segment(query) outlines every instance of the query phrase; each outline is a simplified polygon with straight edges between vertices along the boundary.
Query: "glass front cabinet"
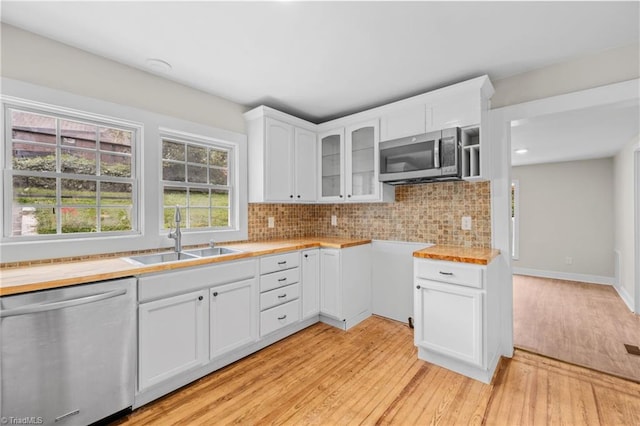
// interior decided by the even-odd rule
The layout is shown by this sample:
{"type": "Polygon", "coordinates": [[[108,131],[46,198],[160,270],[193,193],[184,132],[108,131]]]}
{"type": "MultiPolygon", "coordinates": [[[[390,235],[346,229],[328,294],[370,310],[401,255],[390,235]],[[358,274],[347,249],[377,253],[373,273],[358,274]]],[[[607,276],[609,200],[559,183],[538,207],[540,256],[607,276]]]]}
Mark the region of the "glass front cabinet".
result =
{"type": "Polygon", "coordinates": [[[388,185],[383,185],[378,181],[379,169],[379,127],[378,120],[372,120],[319,134],[320,163],[320,201],[329,202],[394,201],[394,188],[388,185]]]}

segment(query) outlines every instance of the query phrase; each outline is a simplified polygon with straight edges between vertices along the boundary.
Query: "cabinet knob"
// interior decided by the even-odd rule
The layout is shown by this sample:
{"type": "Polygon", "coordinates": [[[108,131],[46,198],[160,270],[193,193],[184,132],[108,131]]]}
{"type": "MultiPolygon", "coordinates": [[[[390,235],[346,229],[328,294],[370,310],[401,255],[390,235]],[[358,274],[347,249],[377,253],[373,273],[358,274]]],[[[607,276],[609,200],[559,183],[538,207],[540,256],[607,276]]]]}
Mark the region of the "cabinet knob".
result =
{"type": "Polygon", "coordinates": [[[218,292],[213,292],[213,295],[214,297],[218,295],[218,292]]]}
{"type": "Polygon", "coordinates": [[[421,289],[421,287],[422,286],[418,285],[417,284],[416,289],[421,289]]]}
{"type": "Polygon", "coordinates": [[[301,196],[299,195],[297,195],[297,198],[301,198],[301,196]]]}
{"type": "Polygon", "coordinates": [[[290,194],[290,198],[293,198],[295,196],[291,195],[290,194]]]}
{"type": "Polygon", "coordinates": [[[200,301],[204,300],[203,299],[203,296],[199,296],[198,299],[200,301]]]}
{"type": "Polygon", "coordinates": [[[351,194],[350,194],[346,197],[351,198],[351,194]]]}
{"type": "Polygon", "coordinates": [[[308,254],[305,254],[304,257],[307,258],[308,258],[308,254]]]}
{"type": "Polygon", "coordinates": [[[341,194],[338,196],[341,198],[343,198],[343,195],[341,194]]]}

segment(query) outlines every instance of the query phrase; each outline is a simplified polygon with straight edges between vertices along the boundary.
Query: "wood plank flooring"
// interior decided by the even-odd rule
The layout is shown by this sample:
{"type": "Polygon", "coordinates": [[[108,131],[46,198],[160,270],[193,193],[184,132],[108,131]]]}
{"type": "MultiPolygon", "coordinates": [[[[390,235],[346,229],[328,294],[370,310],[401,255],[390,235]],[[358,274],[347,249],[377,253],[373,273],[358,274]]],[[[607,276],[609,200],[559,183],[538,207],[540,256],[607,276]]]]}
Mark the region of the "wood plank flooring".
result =
{"type": "Polygon", "coordinates": [[[514,303],[514,346],[554,358],[634,380],[640,382],[640,356],[627,354],[624,343],[640,346],[640,317],[631,313],[614,289],[610,286],[525,276],[514,275],[513,283],[514,303]]]}
{"type": "Polygon", "coordinates": [[[191,425],[260,424],[309,425],[353,425],[357,424],[436,425],[533,425],[553,423],[566,424],[639,425],[640,421],[640,384],[616,378],[521,351],[517,351],[513,359],[503,361],[492,385],[486,385],[417,359],[412,331],[404,324],[378,317],[371,317],[346,333],[321,323],[317,324],[177,391],[136,411],[115,423],[119,425],[141,425],[174,424],[191,425]]]}

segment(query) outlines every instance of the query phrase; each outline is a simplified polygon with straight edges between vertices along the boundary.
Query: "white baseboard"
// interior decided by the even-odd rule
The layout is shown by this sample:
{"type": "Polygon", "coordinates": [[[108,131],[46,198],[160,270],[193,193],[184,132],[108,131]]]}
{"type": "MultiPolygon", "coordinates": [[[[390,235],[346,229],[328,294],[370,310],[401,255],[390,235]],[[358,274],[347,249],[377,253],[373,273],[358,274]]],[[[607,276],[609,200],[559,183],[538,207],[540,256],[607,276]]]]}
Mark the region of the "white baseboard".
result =
{"type": "Polygon", "coordinates": [[[632,299],[624,287],[620,287],[619,285],[614,285],[613,287],[617,292],[620,297],[626,305],[631,312],[635,312],[633,308],[633,301],[632,299]]]}
{"type": "Polygon", "coordinates": [[[532,276],[555,279],[583,282],[596,284],[611,285],[613,286],[615,282],[615,278],[613,277],[600,276],[587,274],[571,273],[555,271],[550,271],[527,268],[514,267],[512,270],[514,274],[532,276]]]}

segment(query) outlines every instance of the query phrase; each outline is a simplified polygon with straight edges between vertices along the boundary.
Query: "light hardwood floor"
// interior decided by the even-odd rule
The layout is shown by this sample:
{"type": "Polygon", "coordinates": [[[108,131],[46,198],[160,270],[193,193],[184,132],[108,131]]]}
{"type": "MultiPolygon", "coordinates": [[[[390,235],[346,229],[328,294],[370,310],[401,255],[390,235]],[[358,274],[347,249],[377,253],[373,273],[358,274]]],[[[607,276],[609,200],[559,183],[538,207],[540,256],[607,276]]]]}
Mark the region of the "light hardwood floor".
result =
{"type": "Polygon", "coordinates": [[[640,316],[632,314],[611,286],[581,283],[551,279],[514,275],[514,345],[540,354],[634,380],[640,382],[640,356],[628,354],[623,344],[640,345],[640,316]]]}
{"type": "Polygon", "coordinates": [[[145,425],[168,424],[197,425],[244,424],[333,425],[372,424],[423,425],[430,424],[453,425],[460,424],[519,425],[567,424],[640,425],[640,384],[616,378],[518,350],[513,359],[503,361],[491,386],[481,383],[417,359],[412,332],[406,325],[378,317],[371,317],[346,333],[321,323],[317,324],[175,392],[138,410],[116,423],[120,425],[145,425]]]}

